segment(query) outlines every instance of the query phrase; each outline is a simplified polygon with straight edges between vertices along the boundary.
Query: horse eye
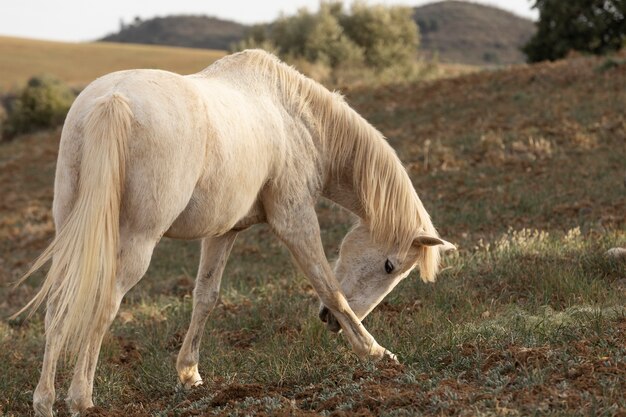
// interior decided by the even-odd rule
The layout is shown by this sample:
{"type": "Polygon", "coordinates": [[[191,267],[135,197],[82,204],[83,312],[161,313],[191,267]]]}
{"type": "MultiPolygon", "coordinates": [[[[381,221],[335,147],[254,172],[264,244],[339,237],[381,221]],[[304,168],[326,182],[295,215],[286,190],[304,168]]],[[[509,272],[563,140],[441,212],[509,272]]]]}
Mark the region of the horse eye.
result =
{"type": "Polygon", "coordinates": [[[394,269],[394,265],[387,259],[385,263],[385,270],[388,274],[392,273],[394,269]]]}

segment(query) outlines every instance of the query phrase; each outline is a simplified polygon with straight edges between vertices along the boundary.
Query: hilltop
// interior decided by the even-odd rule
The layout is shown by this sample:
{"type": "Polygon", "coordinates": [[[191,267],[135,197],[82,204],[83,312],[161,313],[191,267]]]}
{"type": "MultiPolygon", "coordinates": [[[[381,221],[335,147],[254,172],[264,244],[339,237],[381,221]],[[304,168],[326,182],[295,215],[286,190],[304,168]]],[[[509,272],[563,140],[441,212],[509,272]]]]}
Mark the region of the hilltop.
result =
{"type": "Polygon", "coordinates": [[[459,63],[475,65],[505,65],[516,64],[525,62],[525,57],[519,48],[525,44],[535,31],[534,23],[530,20],[518,16],[502,9],[479,4],[460,1],[443,1],[436,3],[428,4],[414,9],[414,18],[420,29],[421,41],[421,50],[431,55],[436,53],[442,62],[459,63]]]}
{"type": "Polygon", "coordinates": [[[138,20],[121,28],[119,32],[105,37],[101,41],[110,42],[153,44],[198,48],[228,50],[231,44],[243,38],[249,26],[235,22],[208,16],[180,15],[176,16],[158,17],[144,21],[138,20]]]}
{"type": "MultiPolygon", "coordinates": [[[[459,1],[444,1],[414,8],[414,18],[420,29],[422,40],[420,48],[429,57],[437,55],[442,62],[478,65],[505,65],[525,62],[524,56],[519,49],[532,35],[535,29],[532,21],[517,16],[509,12],[493,7],[459,1]]],[[[189,16],[178,16],[159,17],[126,25],[117,33],[106,36],[101,40],[126,43],[157,44],[198,48],[225,49],[242,38],[250,27],[236,22],[205,16],[189,16]]]]}

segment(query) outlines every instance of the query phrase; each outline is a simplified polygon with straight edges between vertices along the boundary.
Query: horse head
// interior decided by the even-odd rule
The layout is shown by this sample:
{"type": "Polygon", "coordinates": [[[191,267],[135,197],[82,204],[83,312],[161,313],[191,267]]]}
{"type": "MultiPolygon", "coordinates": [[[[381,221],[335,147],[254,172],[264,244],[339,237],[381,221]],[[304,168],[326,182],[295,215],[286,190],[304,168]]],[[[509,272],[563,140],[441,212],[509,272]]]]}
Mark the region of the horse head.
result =
{"type": "MultiPolygon", "coordinates": [[[[417,267],[422,268],[427,268],[436,272],[438,265],[425,265],[430,262],[438,263],[439,253],[456,249],[454,245],[434,235],[423,232],[417,233],[408,251],[400,251],[398,247],[387,248],[384,244],[378,243],[372,239],[368,226],[362,221],[344,237],[334,271],[349,305],[359,319],[363,320],[382,300],[392,290],[417,267]]],[[[322,304],[320,308],[319,316],[321,320],[325,322],[331,331],[338,332],[340,327],[338,322],[326,306],[322,304]]],[[[430,278],[422,276],[425,281],[431,281],[435,278],[430,278]]]]}

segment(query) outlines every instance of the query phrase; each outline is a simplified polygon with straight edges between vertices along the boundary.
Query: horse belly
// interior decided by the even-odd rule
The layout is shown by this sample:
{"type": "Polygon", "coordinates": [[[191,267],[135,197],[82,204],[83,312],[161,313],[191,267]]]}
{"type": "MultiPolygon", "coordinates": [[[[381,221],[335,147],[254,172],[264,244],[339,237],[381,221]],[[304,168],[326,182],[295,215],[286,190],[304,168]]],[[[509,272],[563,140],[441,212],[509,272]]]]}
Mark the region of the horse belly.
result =
{"type": "Polygon", "coordinates": [[[178,217],[167,232],[165,236],[180,239],[194,239],[221,235],[232,229],[242,220],[251,217],[262,217],[262,210],[257,200],[257,196],[261,185],[256,181],[246,184],[222,181],[222,184],[232,184],[234,187],[213,187],[209,184],[198,184],[186,208],[178,217]]]}

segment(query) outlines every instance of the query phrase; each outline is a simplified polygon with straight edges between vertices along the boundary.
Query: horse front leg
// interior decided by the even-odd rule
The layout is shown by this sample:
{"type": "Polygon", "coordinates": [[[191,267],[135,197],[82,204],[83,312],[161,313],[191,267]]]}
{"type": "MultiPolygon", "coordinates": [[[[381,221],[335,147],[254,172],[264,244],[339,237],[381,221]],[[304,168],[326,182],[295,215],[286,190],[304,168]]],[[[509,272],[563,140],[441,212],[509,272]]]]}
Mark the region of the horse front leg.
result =
{"type": "Polygon", "coordinates": [[[190,325],[179,353],[176,366],[180,381],[186,389],[202,384],[202,379],[198,371],[199,349],[204,329],[208,316],[218,301],[221,279],[226,263],[238,232],[231,232],[219,237],[203,240],[200,262],[196,280],[196,284],[193,294],[193,310],[190,325]]]}
{"type": "Polygon", "coordinates": [[[295,206],[286,207],[267,205],[268,222],[276,234],[287,246],[298,264],[308,278],[323,304],[331,311],[338,321],[354,351],[361,358],[367,357],[378,360],[387,357],[396,360],[396,356],[379,345],[372,335],[368,332],[350,307],[332,270],[326,258],[323,248],[317,216],[312,201],[295,206]]]}

